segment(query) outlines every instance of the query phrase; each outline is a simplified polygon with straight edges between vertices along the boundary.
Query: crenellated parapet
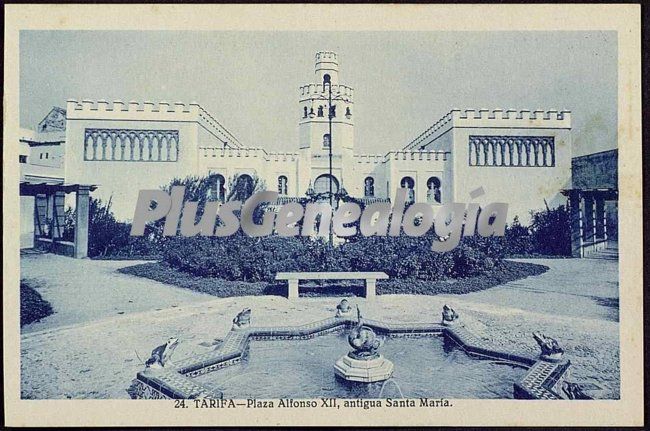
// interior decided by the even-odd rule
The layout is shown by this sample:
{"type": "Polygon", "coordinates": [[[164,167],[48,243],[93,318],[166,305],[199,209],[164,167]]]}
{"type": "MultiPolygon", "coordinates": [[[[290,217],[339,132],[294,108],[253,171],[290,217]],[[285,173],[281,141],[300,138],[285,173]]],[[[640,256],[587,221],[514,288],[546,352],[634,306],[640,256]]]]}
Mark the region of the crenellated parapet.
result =
{"type": "Polygon", "coordinates": [[[199,146],[199,152],[200,156],[206,158],[210,157],[215,158],[252,158],[265,159],[265,151],[260,148],[226,148],[209,146],[211,147],[199,146]]]}
{"type": "Polygon", "coordinates": [[[418,150],[414,151],[408,150],[399,150],[397,151],[392,151],[386,154],[386,160],[419,161],[445,161],[450,160],[451,153],[447,151],[433,150],[418,150]]]}
{"type": "Polygon", "coordinates": [[[438,150],[398,150],[396,151],[391,151],[385,154],[356,154],[353,156],[356,163],[363,164],[374,164],[385,163],[392,160],[399,161],[445,161],[450,160],[450,152],[438,150]]]}
{"type": "Polygon", "coordinates": [[[571,111],[565,110],[560,111],[556,110],[546,110],[537,109],[537,110],[495,109],[491,110],[487,109],[466,109],[463,111],[455,109],[450,112],[454,119],[498,120],[524,120],[551,121],[547,126],[557,128],[566,127],[570,127],[571,111]]]}
{"type": "Polygon", "coordinates": [[[362,164],[377,164],[385,162],[386,158],[386,154],[356,154],[353,155],[355,162],[362,164]]]}
{"type": "Polygon", "coordinates": [[[266,162],[296,162],[298,159],[298,153],[290,152],[272,152],[270,153],[261,148],[256,147],[226,148],[201,146],[199,149],[199,156],[205,158],[244,158],[257,159],[266,162]]]}
{"type": "Polygon", "coordinates": [[[453,127],[517,128],[552,129],[571,129],[571,112],[567,110],[531,110],[523,109],[519,110],[513,109],[467,109],[463,110],[453,109],[403,148],[408,149],[418,148],[425,145],[448,131],[453,127]]]}
{"type": "MultiPolygon", "coordinates": [[[[311,83],[300,87],[301,100],[320,97],[328,97],[329,85],[311,83]]],[[[334,84],[332,87],[333,96],[345,99],[351,102],[354,95],[354,89],[348,86],[339,84],[339,85],[334,84]]]]}
{"type": "Polygon", "coordinates": [[[299,153],[289,152],[274,152],[270,153],[267,153],[267,160],[274,162],[296,162],[299,156],[299,153]]]}
{"type": "Polygon", "coordinates": [[[235,147],[242,147],[241,143],[205,109],[195,102],[190,103],[176,102],[172,103],[164,101],[155,103],[150,101],[132,101],[126,102],[119,100],[110,102],[101,99],[97,100],[84,99],[80,101],[73,99],[68,99],[67,104],[66,115],[68,120],[79,120],[90,119],[95,120],[150,121],[163,121],[196,122],[228,146],[235,147]]]}
{"type": "Polygon", "coordinates": [[[338,60],[337,53],[332,51],[321,51],[316,53],[315,58],[316,63],[323,62],[339,63],[338,62],[338,60]]]}
{"type": "Polygon", "coordinates": [[[73,99],[68,99],[66,112],[69,119],[82,118],[89,114],[106,113],[111,113],[122,116],[126,119],[129,114],[135,116],[144,113],[156,113],[168,117],[175,117],[179,115],[188,114],[183,116],[186,118],[190,115],[198,115],[201,108],[199,104],[195,103],[191,103],[187,104],[182,102],[171,103],[164,101],[156,103],[148,101],[141,102],[137,101],[132,101],[126,102],[119,100],[110,102],[101,99],[97,100],[83,99],[80,101],[73,99]]]}

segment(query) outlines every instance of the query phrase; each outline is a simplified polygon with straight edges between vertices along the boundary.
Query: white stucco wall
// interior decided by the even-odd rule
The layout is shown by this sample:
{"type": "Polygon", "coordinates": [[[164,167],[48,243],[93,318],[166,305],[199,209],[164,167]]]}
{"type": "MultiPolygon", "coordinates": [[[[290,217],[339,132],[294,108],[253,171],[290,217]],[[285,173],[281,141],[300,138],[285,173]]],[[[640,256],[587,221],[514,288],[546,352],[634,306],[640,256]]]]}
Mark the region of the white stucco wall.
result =
{"type": "Polygon", "coordinates": [[[155,104],[147,102],[142,104],[114,102],[111,106],[106,102],[85,101],[81,103],[69,100],[67,110],[65,165],[65,182],[87,184],[94,184],[99,187],[92,195],[106,201],[112,196],[112,208],[117,218],[127,220],[132,218],[139,190],[158,188],[176,177],[195,175],[199,172],[199,140],[210,143],[218,142],[215,130],[204,130],[199,135],[199,130],[206,129],[205,122],[201,117],[203,111],[198,104],[155,104]],[[178,159],[174,161],[101,160],[84,160],[84,146],[85,132],[86,128],[142,130],[170,130],[178,132],[178,159]]]}
{"type": "Polygon", "coordinates": [[[272,153],[259,148],[225,149],[205,148],[201,147],[199,151],[199,173],[203,175],[214,173],[222,175],[226,180],[226,187],[229,181],[235,174],[247,174],[257,176],[265,182],[267,190],[278,191],[278,177],[282,175],[287,176],[287,196],[303,195],[305,190],[300,191],[298,179],[299,161],[299,154],[290,152],[272,153]]]}
{"type": "Polygon", "coordinates": [[[339,84],[338,57],[333,52],[321,52],[316,55],[314,81],[299,88],[295,116],[298,129],[295,152],[276,153],[269,143],[253,143],[247,148],[210,114],[197,104],[136,102],[68,101],[65,152],[65,181],[70,183],[97,184],[99,189],[93,194],[105,200],[112,196],[114,213],[121,219],[131,219],[139,189],[159,188],[175,177],[216,173],[223,175],[227,183],[236,174],[256,175],[265,181],[267,190],[278,191],[278,176],[287,176],[287,196],[301,197],[318,176],[329,173],[329,150],[323,146],[323,135],[329,132],[327,117],[329,87],[322,84],[323,73],[330,73],[333,83],[333,102],[337,107],[332,127],[332,173],[349,193],[356,197],[364,197],[364,178],[374,178],[374,198],[393,198],[402,178],[409,176],[415,181],[415,201],[427,202],[427,179],[437,177],[440,181],[442,203],[471,201],[469,192],[481,186],[487,194],[475,201],[480,203],[505,202],[510,206],[509,219],[517,215],[527,223],[529,210],[544,208],[544,199],[551,207],[565,202],[559,191],[571,185],[571,115],[569,111],[452,110],[402,149],[380,154],[359,154],[355,152],[354,129],[353,88],[339,84]],[[109,160],[89,160],[84,155],[85,129],[168,130],[178,134],[178,160],[113,160],[112,151],[109,160]],[[555,158],[552,166],[522,166],[472,165],[469,161],[469,136],[544,137],[553,140],[555,158]],[[317,107],[324,106],[322,118],[317,115],[317,107]]]}
{"type": "Polygon", "coordinates": [[[569,111],[536,111],[468,110],[462,113],[457,109],[450,113],[448,121],[428,138],[417,144],[435,148],[445,148],[450,144],[453,154],[453,197],[456,202],[467,202],[471,200],[469,193],[479,187],[484,187],[485,195],[473,201],[484,205],[491,202],[504,202],[509,204],[509,221],[517,214],[523,223],[529,222],[529,210],[544,209],[544,199],[551,208],[567,202],[560,193],[560,189],[569,188],[571,183],[571,119],[569,111]],[[469,166],[469,136],[552,137],[555,145],[555,166],[469,166]]]}

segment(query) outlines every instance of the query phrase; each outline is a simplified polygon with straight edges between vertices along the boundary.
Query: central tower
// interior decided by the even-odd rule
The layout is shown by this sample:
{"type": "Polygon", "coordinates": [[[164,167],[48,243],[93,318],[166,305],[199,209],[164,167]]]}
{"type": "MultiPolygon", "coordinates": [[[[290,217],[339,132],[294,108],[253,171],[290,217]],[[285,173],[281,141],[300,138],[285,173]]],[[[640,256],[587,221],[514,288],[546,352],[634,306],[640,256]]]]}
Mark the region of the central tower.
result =
{"type": "MultiPolygon", "coordinates": [[[[338,55],[331,51],[316,52],[314,80],[310,83],[300,87],[299,108],[299,149],[305,170],[300,174],[301,179],[307,177],[317,192],[324,185],[323,176],[328,174],[329,160],[329,148],[331,144],[334,182],[333,190],[337,191],[344,183],[345,177],[352,165],[352,157],[354,145],[353,120],[354,111],[353,102],[353,88],[339,83],[339,62],[338,55]],[[332,129],[330,137],[328,115],[332,113],[332,129]],[[331,89],[331,107],[329,103],[331,89]]],[[[301,183],[300,187],[306,190],[301,183]]]]}

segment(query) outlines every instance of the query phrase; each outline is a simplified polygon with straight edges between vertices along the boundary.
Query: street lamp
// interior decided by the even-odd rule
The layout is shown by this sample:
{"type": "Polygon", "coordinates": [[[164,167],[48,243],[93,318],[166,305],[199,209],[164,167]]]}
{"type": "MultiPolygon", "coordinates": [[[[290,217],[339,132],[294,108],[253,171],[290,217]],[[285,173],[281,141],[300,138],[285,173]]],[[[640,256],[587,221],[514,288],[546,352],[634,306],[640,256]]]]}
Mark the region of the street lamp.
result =
{"type": "MultiPolygon", "coordinates": [[[[333,203],[332,182],[333,178],[332,157],[332,147],[333,143],[332,134],[332,120],[333,116],[332,101],[332,89],[331,78],[329,74],[325,74],[323,78],[323,86],[328,85],[329,89],[328,106],[328,118],[329,134],[328,132],[329,140],[329,201],[332,212],[331,218],[333,218],[333,203]]],[[[333,236],[332,227],[330,224],[329,233],[329,242],[331,246],[333,243],[333,236]]]]}

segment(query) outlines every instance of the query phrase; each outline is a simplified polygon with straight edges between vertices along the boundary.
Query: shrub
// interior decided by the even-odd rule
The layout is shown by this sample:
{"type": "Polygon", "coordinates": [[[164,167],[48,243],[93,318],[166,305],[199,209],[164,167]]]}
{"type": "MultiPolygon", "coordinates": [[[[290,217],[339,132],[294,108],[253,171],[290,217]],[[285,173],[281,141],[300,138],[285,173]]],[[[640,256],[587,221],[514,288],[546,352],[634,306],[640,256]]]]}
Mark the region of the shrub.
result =
{"type": "MultiPolygon", "coordinates": [[[[122,257],[134,258],[139,257],[151,257],[160,255],[160,242],[163,237],[155,232],[156,226],[148,226],[143,237],[130,237],[131,224],[117,221],[111,209],[111,198],[105,205],[101,199],[90,198],[89,204],[89,223],[88,256],[93,258],[122,257]]],[[[65,214],[65,219],[63,239],[69,241],[74,241],[74,228],[76,216],[76,211],[68,208],[65,214]]]]}
{"type": "Polygon", "coordinates": [[[379,294],[416,294],[423,295],[446,294],[463,294],[483,290],[512,281],[544,273],[549,268],[542,265],[528,263],[509,261],[503,261],[498,271],[493,271],[472,277],[449,280],[434,281],[411,279],[393,279],[382,281],[378,284],[377,290],[379,294]]]}
{"type": "MultiPolygon", "coordinates": [[[[474,277],[449,280],[432,281],[415,279],[393,279],[380,281],[377,286],[378,294],[417,294],[424,295],[447,294],[459,294],[482,290],[511,281],[543,273],[549,268],[544,266],[528,263],[509,261],[504,261],[498,271],[494,271],[474,277]]],[[[195,276],[185,272],[176,270],[163,262],[155,262],[136,265],[120,268],[118,272],[151,279],[161,282],[221,297],[226,297],[248,295],[286,295],[286,283],[282,282],[278,283],[233,281],[223,279],[195,276]]],[[[358,283],[344,281],[333,284],[320,285],[316,287],[304,285],[301,292],[303,296],[323,296],[360,295],[362,290],[358,283]]]]}
{"type": "Polygon", "coordinates": [[[253,282],[262,281],[272,282],[277,272],[292,271],[382,271],[395,278],[430,280],[442,280],[452,277],[469,277],[489,271],[501,263],[502,255],[497,238],[464,238],[456,249],[448,253],[438,253],[430,250],[432,238],[428,236],[414,238],[405,236],[391,237],[367,237],[345,243],[338,247],[332,247],[322,240],[302,237],[284,237],[272,236],[261,238],[251,238],[240,232],[228,238],[208,237],[172,237],[165,243],[163,260],[172,267],[195,275],[253,282]]]}
{"type": "Polygon", "coordinates": [[[50,315],[54,312],[49,302],[44,300],[42,297],[28,282],[21,280],[20,285],[20,323],[21,327],[34,322],[37,322],[50,315]]]}
{"type": "MultiPolygon", "coordinates": [[[[91,197],[89,229],[89,257],[161,257],[173,267],[194,274],[231,280],[270,281],[278,271],[383,271],[394,277],[427,280],[442,280],[452,277],[466,277],[481,274],[499,265],[504,256],[551,255],[570,255],[570,231],[568,211],[564,207],[531,213],[532,221],[529,227],[523,226],[516,217],[511,225],[506,227],[505,237],[463,237],[458,247],[447,253],[437,253],[430,250],[431,244],[435,239],[433,233],[414,238],[406,236],[364,237],[358,234],[350,238],[340,247],[329,247],[323,240],[300,237],[292,238],[273,236],[261,238],[249,238],[240,232],[228,238],[206,237],[181,238],[162,236],[164,219],[148,224],[143,237],[130,237],[130,224],[116,220],[111,210],[111,199],[105,204],[91,197]]],[[[254,193],[265,189],[264,182],[254,175],[245,179],[241,174],[229,178],[228,194],[224,196],[225,190],[218,190],[217,175],[176,178],[160,188],[169,192],[173,186],[185,186],[185,201],[198,201],[197,215],[201,214],[206,202],[217,197],[229,201],[235,200],[244,201],[254,193]]],[[[74,236],[74,211],[67,210],[63,237],[71,241],[74,236]]],[[[363,208],[363,202],[343,193],[338,198],[346,202],[355,202],[363,208]]],[[[302,205],[324,198],[318,194],[301,199],[302,205]]],[[[265,208],[257,208],[254,218],[259,222],[265,208]]]]}
{"type": "Polygon", "coordinates": [[[571,233],[569,211],[564,205],[553,209],[547,207],[545,211],[535,212],[531,212],[532,218],[530,229],[532,234],[533,251],[539,254],[546,255],[567,256],[571,255],[571,233]]]}
{"type": "Polygon", "coordinates": [[[504,254],[508,256],[530,256],[534,257],[545,256],[571,256],[571,236],[569,212],[565,205],[553,209],[547,208],[541,211],[531,211],[531,222],[529,227],[522,226],[516,216],[511,225],[507,226],[505,234],[501,242],[504,248],[504,254]]]}
{"type": "MultiPolygon", "coordinates": [[[[159,220],[146,226],[144,235],[140,237],[130,237],[131,224],[119,221],[115,217],[111,209],[112,198],[106,204],[100,199],[91,198],[89,205],[89,229],[88,256],[94,258],[145,258],[157,257],[162,254],[163,246],[169,239],[162,235],[165,220],[159,220]]],[[[166,185],[160,187],[168,193],[173,186],[186,186],[184,200],[200,202],[198,212],[202,212],[205,202],[209,199],[214,183],[215,175],[210,175],[206,177],[190,176],[183,178],[175,178],[166,185]]],[[[242,180],[240,176],[235,175],[230,180],[229,194],[227,200],[239,199],[244,200],[252,194],[264,188],[264,183],[258,178],[253,175],[251,184],[242,180]]],[[[74,241],[76,211],[68,207],[65,216],[63,239],[67,241],[74,241]]],[[[256,278],[256,273],[249,275],[256,278]]]]}
{"type": "Polygon", "coordinates": [[[520,224],[518,216],[515,216],[512,225],[507,226],[504,239],[504,244],[506,248],[506,253],[509,255],[527,255],[532,253],[533,249],[533,245],[530,228],[520,224]]]}

